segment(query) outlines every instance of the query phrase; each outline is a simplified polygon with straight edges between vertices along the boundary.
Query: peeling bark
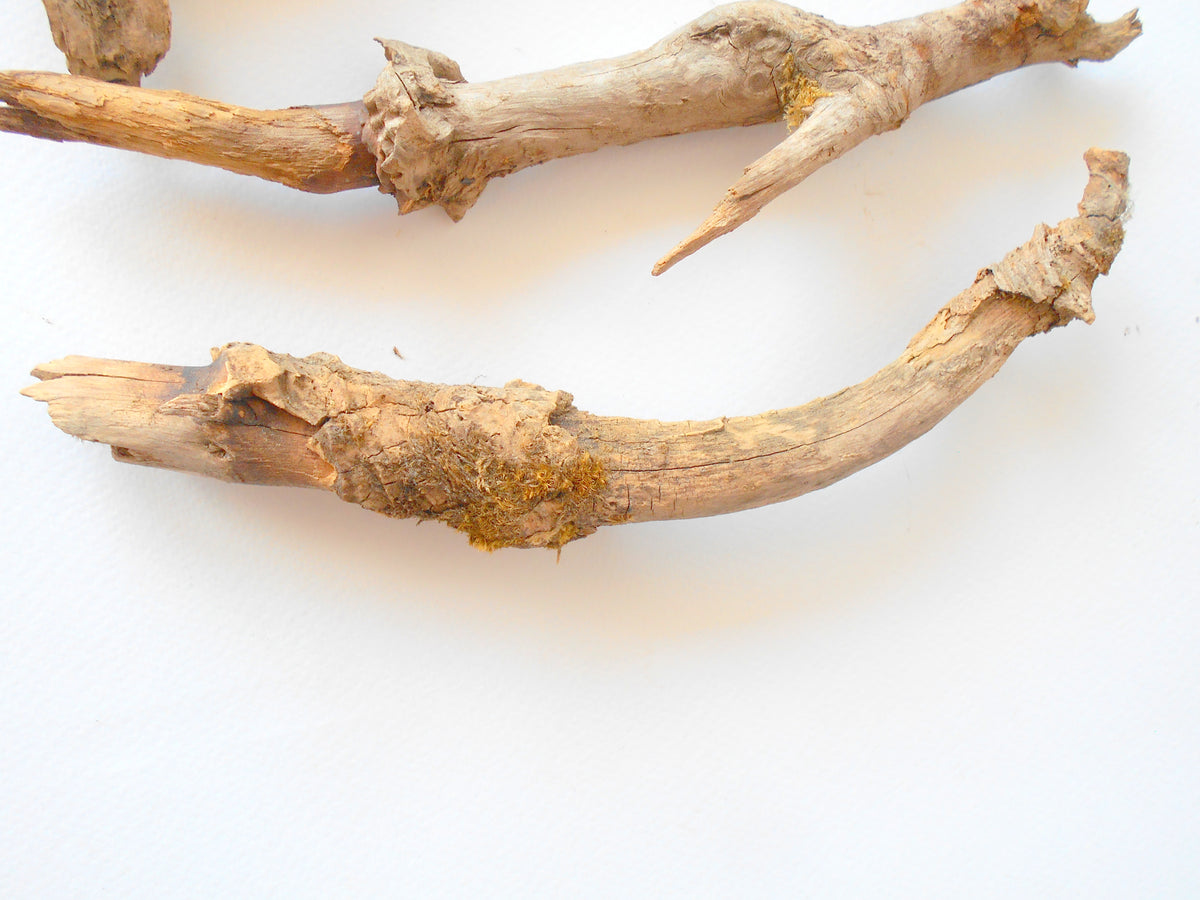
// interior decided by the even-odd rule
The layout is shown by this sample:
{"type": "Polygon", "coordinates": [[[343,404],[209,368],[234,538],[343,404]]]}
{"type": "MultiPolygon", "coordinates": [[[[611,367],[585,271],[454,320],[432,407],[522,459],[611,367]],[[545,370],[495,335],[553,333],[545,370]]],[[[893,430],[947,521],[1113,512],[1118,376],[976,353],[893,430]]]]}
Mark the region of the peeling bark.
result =
{"type": "Polygon", "coordinates": [[[706,221],[655,265],[656,274],[754,216],[771,200],[874,134],[899,127],[919,105],[1010,70],[1037,63],[1110,60],[1142,32],[1135,11],[1110,24],[1097,24],[1086,12],[1087,0],[970,0],[948,9],[876,27],[849,28],[771,0],[720,6],[649,48],[627,56],[476,84],[466,82],[457,64],[441,54],[393,41],[382,41],[388,64],[362,103],[262,112],[176,94],[97,84],[45,73],[0,72],[0,129],[55,140],[80,140],[213,165],[324,193],[375,184],[395,196],[401,214],[435,204],[458,220],[477,199],[489,180],[556,158],[673,134],[784,119],[793,130],[781,143],[746,169],[706,221]],[[305,160],[298,172],[293,156],[305,160]]]}
{"type": "Polygon", "coordinates": [[[170,47],[171,17],[167,0],[43,0],[56,46],[66,55],[70,73],[110,82],[139,86],[142,76],[151,73],[170,47]]]}
{"type": "Polygon", "coordinates": [[[388,516],[441,519],[487,550],[505,546],[558,548],[607,524],[722,514],[788,499],[832,483],[891,454],[932,427],[994,374],[1023,339],[1078,318],[1092,322],[1091,287],[1109,269],[1121,245],[1128,203],[1127,156],[1093,149],[1086,157],[1091,176],[1076,217],[1036,229],[1032,239],[980,273],[972,286],[945,305],[898,359],[858,385],[794,409],[699,423],[672,423],[591,415],[575,408],[569,394],[517,381],[498,389],[401,381],[350,368],[326,353],[298,359],[246,344],[227,344],[206,367],[178,367],[71,357],[34,369],[40,382],[23,393],[48,403],[53,422],[68,434],[109,444],[118,460],[193,472],[238,482],[318,487],[388,516]]]}

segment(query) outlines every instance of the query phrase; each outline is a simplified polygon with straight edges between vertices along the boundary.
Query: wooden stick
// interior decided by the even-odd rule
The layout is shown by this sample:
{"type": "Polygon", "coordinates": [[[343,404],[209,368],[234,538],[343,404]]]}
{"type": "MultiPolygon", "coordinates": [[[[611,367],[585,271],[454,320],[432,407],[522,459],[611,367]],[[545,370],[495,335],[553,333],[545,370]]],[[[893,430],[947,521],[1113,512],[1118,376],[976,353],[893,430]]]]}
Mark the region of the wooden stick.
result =
{"type": "Polygon", "coordinates": [[[246,109],[177,92],[159,91],[51,73],[0,72],[0,97],[9,107],[0,107],[0,129],[49,139],[81,141],[216,166],[241,174],[251,175],[310,192],[327,193],[376,184],[374,159],[359,138],[364,111],[362,103],[265,111],[246,109]]]}
{"type": "Polygon", "coordinates": [[[375,184],[396,197],[401,214],[436,204],[457,220],[474,203],[490,179],[553,159],[667,135],[785,119],[794,132],[745,171],[703,225],[656,264],[656,274],[757,214],[766,203],[874,134],[898,128],[919,105],[1026,64],[1109,60],[1142,32],[1135,11],[1110,24],[1097,24],[1086,12],[1087,0],[969,0],[949,9],[876,27],[849,28],[770,0],[756,0],[717,8],[649,48],[627,56],[477,84],[466,83],[456,63],[437,53],[394,41],[382,41],[389,63],[361,104],[262,112],[173,93],[155,92],[42,73],[0,72],[0,129],[56,140],[81,140],[212,165],[314,191],[335,191],[375,184]]]}
{"type": "Polygon", "coordinates": [[[1127,156],[1093,149],[1086,155],[1090,176],[1078,214],[1052,229],[1040,224],[1031,240],[979,274],[974,284],[944,307],[895,362],[853,387],[798,408],[700,423],[672,423],[591,415],[575,408],[570,395],[518,381],[499,388],[400,381],[350,368],[326,353],[299,359],[242,343],[216,350],[211,365],[189,368],[71,357],[33,370],[41,381],[23,393],[48,403],[53,422],[68,434],[112,445],[115,458],[242,482],[319,487],[391,517],[437,518],[467,533],[476,546],[559,547],[606,524],[722,514],[788,499],[829,484],[895,452],[932,427],[996,372],[1022,339],[1078,318],[1092,321],[1091,284],[1108,271],[1121,245],[1127,204],[1127,156]]]}
{"type": "Polygon", "coordinates": [[[170,47],[171,17],[167,0],[43,0],[56,46],[66,55],[70,73],[101,80],[134,85],[140,84],[141,76],[151,73],[170,47]]]}

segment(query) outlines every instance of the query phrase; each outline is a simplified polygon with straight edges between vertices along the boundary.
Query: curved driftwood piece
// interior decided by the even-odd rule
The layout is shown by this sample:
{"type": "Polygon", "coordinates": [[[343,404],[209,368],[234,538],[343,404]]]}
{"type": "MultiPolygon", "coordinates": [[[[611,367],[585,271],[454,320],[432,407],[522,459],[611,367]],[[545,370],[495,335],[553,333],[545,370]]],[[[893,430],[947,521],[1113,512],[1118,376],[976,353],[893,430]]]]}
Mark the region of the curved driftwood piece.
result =
{"type": "Polygon", "coordinates": [[[171,17],[167,0],[43,0],[55,44],[66,56],[70,73],[110,82],[139,85],[141,77],[152,72],[170,47],[171,17]]]}
{"type": "Polygon", "coordinates": [[[771,0],[721,6],[649,48],[623,57],[477,84],[467,83],[456,63],[441,54],[393,41],[381,41],[389,63],[362,103],[262,112],[176,94],[113,86],[44,73],[0,72],[0,129],[55,140],[80,140],[213,165],[310,190],[335,191],[375,184],[395,197],[402,213],[437,204],[456,220],[474,203],[490,179],[553,159],[667,135],[784,119],[792,131],[779,145],[747,168],[704,224],[655,265],[656,274],[755,215],[766,203],[870,136],[899,127],[919,105],[1027,64],[1109,60],[1142,32],[1135,11],[1110,24],[1097,24],[1086,12],[1087,0],[969,0],[949,9],[875,27],[849,28],[771,0]],[[293,154],[306,161],[297,173],[293,154]]]}
{"type": "Polygon", "coordinates": [[[41,381],[23,393],[48,403],[53,423],[72,435],[109,444],[118,460],[187,471],[238,482],[319,487],[388,516],[439,519],[467,533],[474,544],[490,549],[506,546],[557,548],[608,524],[714,515],[777,502],[823,487],[889,455],[936,424],[997,371],[1022,339],[1078,318],[1092,321],[1091,284],[1108,271],[1121,245],[1127,202],[1127,156],[1097,149],[1087,154],[1090,177],[1078,214],[1052,229],[1039,224],[1031,240],[979,274],[974,284],[947,304],[896,361],[856,386],[796,408],[752,416],[679,423],[596,416],[574,408],[571,395],[519,381],[497,388],[400,381],[350,368],[326,353],[299,359],[241,343],[218,349],[207,367],[182,367],[71,357],[34,369],[41,381]]]}

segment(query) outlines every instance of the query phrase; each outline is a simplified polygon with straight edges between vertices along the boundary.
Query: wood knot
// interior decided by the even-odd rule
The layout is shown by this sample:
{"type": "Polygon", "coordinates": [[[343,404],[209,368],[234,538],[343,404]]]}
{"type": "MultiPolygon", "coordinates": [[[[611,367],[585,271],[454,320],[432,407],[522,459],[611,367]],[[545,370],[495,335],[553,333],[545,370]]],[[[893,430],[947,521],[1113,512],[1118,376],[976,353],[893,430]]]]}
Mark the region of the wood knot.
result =
{"type": "Polygon", "coordinates": [[[573,409],[569,394],[514,381],[502,389],[408,383],[404,397],[330,418],[314,436],[315,447],[338,473],[333,489],[344,499],[395,518],[437,519],[468,535],[472,544],[488,551],[504,547],[542,547],[557,549],[596,530],[595,504],[607,485],[607,468],[602,460],[580,445],[578,439],[556,422],[573,409]]]}
{"type": "Polygon", "coordinates": [[[457,114],[455,86],[466,83],[456,62],[439,53],[392,40],[379,39],[388,61],[374,88],[363,97],[368,116],[363,128],[363,141],[376,159],[376,171],[381,191],[395,195],[401,215],[432,205],[439,205],[457,222],[475,202],[487,183],[487,175],[463,170],[465,153],[454,140],[457,114]]]}

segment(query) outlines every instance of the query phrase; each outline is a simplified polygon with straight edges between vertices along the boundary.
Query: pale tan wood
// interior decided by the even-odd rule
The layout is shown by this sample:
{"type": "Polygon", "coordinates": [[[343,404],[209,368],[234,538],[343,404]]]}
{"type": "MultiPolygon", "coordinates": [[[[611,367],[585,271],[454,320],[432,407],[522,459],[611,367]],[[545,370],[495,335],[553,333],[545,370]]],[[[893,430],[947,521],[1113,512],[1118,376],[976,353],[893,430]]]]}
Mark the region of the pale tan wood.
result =
{"type": "Polygon", "coordinates": [[[138,85],[143,75],[151,73],[170,47],[171,17],[167,0],[43,0],[55,44],[66,56],[70,73],[106,81],[138,85]]]}
{"type": "Polygon", "coordinates": [[[178,92],[154,90],[72,76],[37,72],[4,72],[0,74],[0,97],[9,107],[0,109],[0,130],[17,131],[56,140],[84,141],[168,158],[183,159],[265,179],[310,192],[324,193],[375,184],[374,160],[360,141],[362,103],[263,111],[232,106],[178,92]]]}
{"type": "Polygon", "coordinates": [[[316,429],[281,409],[247,396],[241,401],[228,422],[215,415],[213,405],[205,399],[189,401],[197,383],[198,369],[74,356],[36,367],[32,373],[43,381],[24,390],[25,395],[49,402],[52,419],[61,430],[111,445],[114,457],[122,461],[193,472],[228,481],[303,486],[329,486],[332,471],[306,448],[316,429]]]}
{"type": "Polygon", "coordinates": [[[575,408],[570,395],[518,381],[499,388],[400,381],[350,368],[326,353],[298,359],[245,343],[216,350],[209,366],[187,368],[71,357],[35,369],[42,381],[24,392],[48,404],[54,424],[71,435],[112,445],[117,459],[247,482],[316,486],[391,517],[440,518],[481,546],[558,547],[608,524],[721,514],[788,499],[831,483],[885,457],[931,428],[996,372],[1022,340],[1077,318],[1092,321],[1092,282],[1108,270],[1120,248],[1128,202],[1128,158],[1117,152],[1091,150],[1086,157],[1091,176],[1076,218],[1036,229],[1032,239],[980,273],[974,284],[941,309],[897,360],[858,385],[794,409],[700,423],[671,423],[591,415],[575,408]]]}
{"type": "Polygon", "coordinates": [[[883,26],[848,28],[772,0],[755,0],[717,8],[646,49],[626,56],[476,84],[466,82],[457,64],[440,54],[395,41],[382,41],[389,64],[361,103],[262,112],[173,93],[97,87],[95,82],[42,73],[0,72],[0,129],[56,140],[81,140],[228,168],[303,189],[328,192],[376,184],[395,197],[402,214],[436,204],[457,220],[472,205],[490,180],[545,161],[666,135],[784,119],[794,131],[743,173],[704,224],[657,263],[656,274],[757,214],[765,204],[871,136],[900,126],[920,104],[1029,64],[1111,59],[1142,32],[1135,12],[1109,24],[1097,24],[1086,12],[1087,0],[969,0],[951,8],[883,26]]]}

